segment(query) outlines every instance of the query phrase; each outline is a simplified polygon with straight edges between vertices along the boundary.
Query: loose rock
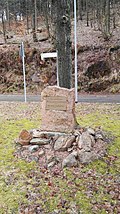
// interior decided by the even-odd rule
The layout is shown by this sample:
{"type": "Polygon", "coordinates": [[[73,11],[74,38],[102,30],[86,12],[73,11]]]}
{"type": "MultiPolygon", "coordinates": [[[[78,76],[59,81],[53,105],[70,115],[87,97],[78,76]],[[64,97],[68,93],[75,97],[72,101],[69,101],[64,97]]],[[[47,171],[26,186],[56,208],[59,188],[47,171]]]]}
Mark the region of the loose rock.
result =
{"type": "Polygon", "coordinates": [[[90,152],[82,150],[81,150],[78,156],[78,158],[80,162],[80,163],[85,164],[87,164],[91,162],[97,158],[97,154],[96,156],[95,152],[92,151],[90,152]]]}
{"type": "Polygon", "coordinates": [[[57,164],[59,161],[57,157],[53,155],[49,156],[47,156],[47,167],[50,168],[57,164]]]}
{"type": "Polygon", "coordinates": [[[95,141],[93,136],[92,136],[87,132],[83,132],[81,136],[79,137],[78,146],[79,149],[83,149],[85,151],[91,151],[93,144],[94,146],[95,141]]]}
{"type": "Polygon", "coordinates": [[[68,135],[69,136],[60,136],[56,141],[54,145],[55,152],[56,151],[66,151],[70,146],[71,148],[71,146],[75,140],[75,136],[73,134],[72,136],[68,135]]]}
{"type": "Polygon", "coordinates": [[[103,141],[103,135],[100,133],[96,133],[95,136],[96,141],[98,139],[102,139],[103,141]]]}
{"type": "Polygon", "coordinates": [[[30,146],[29,149],[29,150],[31,153],[36,151],[40,148],[39,147],[38,145],[32,145],[34,146],[30,146]]]}
{"type": "Polygon", "coordinates": [[[39,151],[39,155],[38,153],[39,157],[41,157],[45,154],[44,150],[39,151]]]}
{"type": "Polygon", "coordinates": [[[22,130],[19,135],[18,142],[22,145],[28,145],[31,139],[32,139],[32,135],[26,130],[22,130]]]}
{"type": "Polygon", "coordinates": [[[89,134],[94,136],[95,134],[95,130],[89,127],[88,129],[87,127],[87,131],[89,134]]]}
{"type": "Polygon", "coordinates": [[[107,145],[110,141],[110,139],[106,138],[104,133],[100,129],[98,130],[94,130],[90,128],[86,128],[82,129],[83,128],[75,130],[74,131],[70,133],[52,132],[48,131],[32,130],[29,132],[25,130],[22,131],[19,136],[18,143],[20,142],[21,142],[22,147],[18,144],[18,154],[17,152],[18,157],[22,157],[28,161],[39,161],[40,165],[43,167],[54,168],[50,170],[53,170],[57,166],[58,168],[65,167],[76,167],[79,163],[86,164],[87,164],[97,159],[101,158],[105,156],[107,152],[107,145]]]}
{"type": "Polygon", "coordinates": [[[48,138],[46,139],[57,136],[61,136],[66,135],[65,133],[61,132],[50,132],[38,130],[33,129],[32,131],[31,129],[31,131],[33,138],[48,138]]]}
{"type": "Polygon", "coordinates": [[[77,153],[78,152],[74,151],[66,157],[63,161],[62,164],[62,168],[67,167],[76,167],[78,164],[78,162],[76,158],[77,158],[77,153]]]}
{"type": "Polygon", "coordinates": [[[30,142],[30,144],[38,145],[42,145],[49,144],[50,143],[50,139],[40,138],[33,138],[30,142]]]}

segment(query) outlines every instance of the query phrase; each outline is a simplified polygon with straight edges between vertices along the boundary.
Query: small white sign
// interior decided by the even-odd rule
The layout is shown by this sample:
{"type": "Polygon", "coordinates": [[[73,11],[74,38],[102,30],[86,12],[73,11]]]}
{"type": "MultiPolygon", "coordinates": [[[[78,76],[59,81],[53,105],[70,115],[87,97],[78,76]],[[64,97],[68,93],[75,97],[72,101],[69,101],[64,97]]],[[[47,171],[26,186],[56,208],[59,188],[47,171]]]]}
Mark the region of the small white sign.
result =
{"type": "Polygon", "coordinates": [[[41,53],[41,60],[44,60],[46,58],[57,58],[57,52],[52,52],[50,53],[41,53]]]}

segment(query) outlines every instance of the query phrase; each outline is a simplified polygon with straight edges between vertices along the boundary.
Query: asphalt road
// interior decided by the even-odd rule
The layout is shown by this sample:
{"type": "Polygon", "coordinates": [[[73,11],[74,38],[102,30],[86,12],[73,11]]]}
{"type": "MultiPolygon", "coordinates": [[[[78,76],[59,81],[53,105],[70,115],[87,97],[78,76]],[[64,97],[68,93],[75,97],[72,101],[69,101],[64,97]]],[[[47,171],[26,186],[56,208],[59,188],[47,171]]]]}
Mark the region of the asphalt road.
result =
{"type": "MultiPolygon", "coordinates": [[[[96,103],[116,103],[120,104],[120,94],[114,95],[89,95],[87,94],[83,95],[83,94],[78,96],[78,102],[96,103]]],[[[24,95],[0,95],[0,102],[4,101],[9,102],[24,102],[24,95]]],[[[39,102],[40,100],[40,96],[38,95],[27,95],[27,102],[39,102]]]]}

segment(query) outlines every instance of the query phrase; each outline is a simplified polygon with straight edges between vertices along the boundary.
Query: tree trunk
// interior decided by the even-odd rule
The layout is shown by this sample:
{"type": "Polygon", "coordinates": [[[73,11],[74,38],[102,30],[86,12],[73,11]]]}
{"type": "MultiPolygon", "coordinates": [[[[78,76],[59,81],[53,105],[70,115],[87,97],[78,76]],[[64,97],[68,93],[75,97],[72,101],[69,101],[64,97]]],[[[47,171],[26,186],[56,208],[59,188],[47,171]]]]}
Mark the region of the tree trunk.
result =
{"type": "Polygon", "coordinates": [[[100,1],[98,0],[96,0],[96,14],[98,27],[99,31],[101,28],[100,19],[101,21],[100,12],[100,1]]]}
{"type": "Polygon", "coordinates": [[[116,20],[115,13],[116,13],[115,0],[113,0],[113,29],[117,28],[116,27],[116,20]]]}
{"type": "Polygon", "coordinates": [[[78,8],[80,20],[82,21],[82,1],[80,0],[78,2],[78,8]]]}
{"type": "Polygon", "coordinates": [[[110,35],[110,0],[106,0],[106,34],[109,35],[110,35]]]}
{"type": "Polygon", "coordinates": [[[56,42],[58,54],[58,71],[59,85],[60,87],[71,88],[71,83],[72,69],[71,50],[71,32],[70,13],[70,1],[68,0],[57,0],[57,14],[56,33],[56,42]]]}
{"type": "Polygon", "coordinates": [[[44,0],[44,12],[43,10],[45,21],[46,27],[47,29],[48,37],[50,37],[50,33],[49,24],[49,17],[48,4],[48,0],[44,0]]]}
{"type": "Polygon", "coordinates": [[[36,0],[32,0],[33,6],[33,41],[35,42],[39,41],[37,39],[36,31],[37,25],[37,11],[36,4],[36,0]]]}
{"type": "Polygon", "coordinates": [[[26,0],[26,15],[27,27],[27,31],[29,34],[29,9],[28,0],[26,0]]]}
{"type": "Polygon", "coordinates": [[[9,32],[10,30],[10,17],[9,8],[9,4],[8,0],[7,1],[7,16],[8,28],[9,32]]]}
{"type": "Polygon", "coordinates": [[[4,17],[4,11],[2,14],[2,20],[3,32],[4,39],[5,43],[7,42],[6,39],[6,29],[4,17]]]}

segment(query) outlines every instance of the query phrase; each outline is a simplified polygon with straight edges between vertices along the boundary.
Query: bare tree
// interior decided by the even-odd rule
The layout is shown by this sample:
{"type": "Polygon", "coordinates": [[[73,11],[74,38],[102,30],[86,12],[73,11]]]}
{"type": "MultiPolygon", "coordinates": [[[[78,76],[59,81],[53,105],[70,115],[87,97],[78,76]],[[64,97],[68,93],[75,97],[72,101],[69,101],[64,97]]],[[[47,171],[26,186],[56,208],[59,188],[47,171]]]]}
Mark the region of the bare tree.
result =
{"type": "Polygon", "coordinates": [[[6,4],[7,8],[7,18],[8,26],[8,30],[10,30],[10,18],[9,5],[9,0],[7,0],[6,4]]]}
{"type": "Polygon", "coordinates": [[[33,41],[35,42],[39,41],[37,39],[36,31],[37,25],[37,9],[36,0],[32,0],[33,10],[33,15],[32,13],[33,17],[32,16],[33,20],[33,41]]]}
{"type": "Polygon", "coordinates": [[[49,1],[48,0],[44,0],[43,4],[44,6],[43,12],[45,20],[45,22],[47,30],[48,35],[50,38],[50,34],[49,23],[49,8],[48,10],[49,6],[49,1]]]}
{"type": "Polygon", "coordinates": [[[106,34],[109,35],[110,35],[110,0],[106,0],[106,34]]]}
{"type": "Polygon", "coordinates": [[[2,13],[2,20],[3,32],[4,39],[5,43],[7,42],[6,37],[6,25],[4,17],[4,10],[2,13]]]}
{"type": "Polygon", "coordinates": [[[72,65],[71,56],[71,31],[70,12],[70,1],[68,0],[56,0],[57,6],[57,13],[56,32],[56,42],[58,54],[58,71],[59,83],[60,87],[71,88],[72,65]]]}
{"type": "Polygon", "coordinates": [[[87,26],[89,26],[89,13],[88,4],[88,0],[86,0],[86,14],[87,22],[87,26]]]}

